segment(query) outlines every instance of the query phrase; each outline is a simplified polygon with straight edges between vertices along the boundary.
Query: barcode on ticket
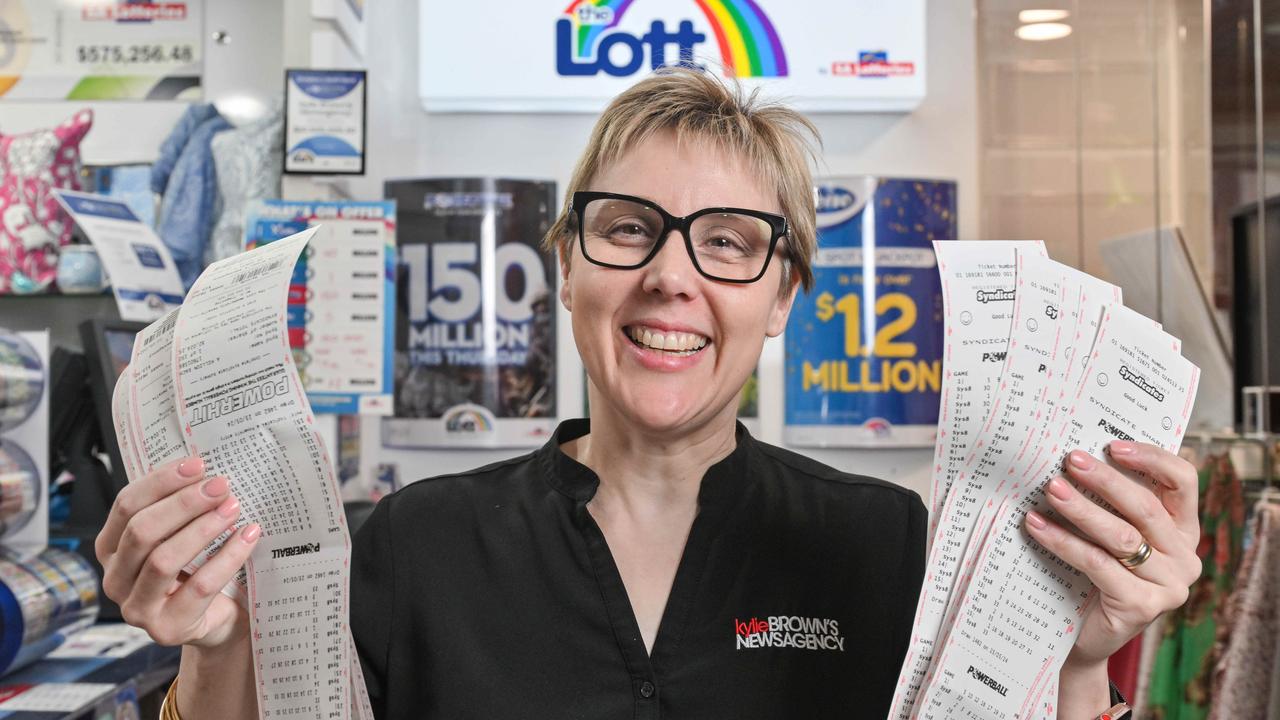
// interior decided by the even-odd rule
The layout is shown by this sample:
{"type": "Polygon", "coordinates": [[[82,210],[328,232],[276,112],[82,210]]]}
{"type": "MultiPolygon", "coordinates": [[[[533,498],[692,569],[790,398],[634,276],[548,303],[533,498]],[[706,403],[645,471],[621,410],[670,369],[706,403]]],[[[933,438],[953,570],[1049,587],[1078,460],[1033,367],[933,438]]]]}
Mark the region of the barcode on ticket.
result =
{"type": "Polygon", "coordinates": [[[242,283],[254,280],[262,275],[273,271],[279,268],[286,260],[282,258],[266,264],[247,270],[236,275],[234,283],[242,283]]]}

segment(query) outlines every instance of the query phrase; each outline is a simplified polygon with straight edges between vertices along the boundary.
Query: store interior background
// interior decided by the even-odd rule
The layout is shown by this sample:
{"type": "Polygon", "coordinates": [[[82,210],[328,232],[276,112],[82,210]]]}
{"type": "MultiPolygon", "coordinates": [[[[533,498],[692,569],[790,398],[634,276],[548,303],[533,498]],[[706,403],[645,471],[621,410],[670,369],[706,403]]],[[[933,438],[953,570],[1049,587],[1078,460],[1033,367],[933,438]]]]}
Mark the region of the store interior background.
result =
{"type": "MultiPolygon", "coordinates": [[[[1222,225],[1229,209],[1280,190],[1280,119],[1273,101],[1259,126],[1254,104],[1253,3],[1188,0],[1076,0],[1054,3],[1007,0],[927,0],[927,94],[911,113],[831,113],[814,115],[824,141],[822,175],[868,174],[951,179],[959,185],[959,236],[963,239],[1044,239],[1055,258],[1106,278],[1111,274],[1100,249],[1105,239],[1177,225],[1186,239],[1201,287],[1180,286],[1169,260],[1152,252],[1147,289],[1125,287],[1131,298],[1150,298],[1145,313],[1174,320],[1201,291],[1217,301],[1219,330],[1229,333],[1230,269],[1216,262],[1230,230],[1222,225]],[[1019,11],[1048,4],[1068,10],[1071,35],[1039,43],[1018,38],[1019,11]],[[1238,72],[1215,75],[1233,57],[1238,72]]],[[[438,176],[496,176],[554,180],[562,192],[595,118],[584,114],[429,114],[417,99],[420,10],[418,0],[377,0],[366,5],[364,48],[315,13],[322,0],[221,0],[206,3],[205,94],[231,120],[250,120],[280,96],[285,67],[367,68],[369,75],[367,173],[364,177],[322,180],[285,176],[285,199],[380,199],[385,179],[438,176]]],[[[82,148],[84,163],[150,162],[185,103],[91,103],[97,119],[82,148]]],[[[76,326],[86,317],[115,315],[110,296],[3,298],[4,324],[18,331],[52,326],[54,342],[77,347],[76,326]]],[[[931,449],[805,449],[801,452],[845,470],[886,478],[927,495],[931,449]]],[[[397,463],[403,480],[470,468],[523,451],[436,450],[428,452],[379,450],[377,418],[365,419],[361,447],[364,474],[381,462],[397,463]]],[[[782,443],[783,341],[767,342],[761,363],[760,434],[765,441],[782,443]]],[[[582,414],[582,373],[564,308],[559,309],[557,389],[561,418],[582,414]]],[[[0,129],[17,132],[55,124],[84,103],[0,103],[0,129]]],[[[1230,427],[1231,379],[1207,376],[1200,393],[1208,427],[1230,427]]],[[[1273,2],[1262,19],[1266,58],[1280,42],[1280,11],[1273,2]]],[[[1208,369],[1215,348],[1187,346],[1187,355],[1208,369]]]]}

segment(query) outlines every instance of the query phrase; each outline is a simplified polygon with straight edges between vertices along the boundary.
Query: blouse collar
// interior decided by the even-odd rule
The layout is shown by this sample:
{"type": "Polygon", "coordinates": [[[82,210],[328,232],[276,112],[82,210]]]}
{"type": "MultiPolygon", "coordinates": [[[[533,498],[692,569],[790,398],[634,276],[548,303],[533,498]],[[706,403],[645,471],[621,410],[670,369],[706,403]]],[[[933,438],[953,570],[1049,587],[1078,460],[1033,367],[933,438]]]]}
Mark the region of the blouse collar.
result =
{"type": "MultiPolygon", "coordinates": [[[[562,444],[586,435],[590,430],[590,419],[573,419],[562,421],[548,442],[536,452],[537,460],[547,482],[559,492],[580,503],[584,504],[594,496],[599,486],[599,478],[593,470],[569,456],[561,448],[562,444]]],[[[748,459],[752,451],[755,441],[742,423],[736,422],[735,447],[730,454],[709,467],[703,478],[699,493],[699,506],[705,510],[709,506],[730,499],[737,494],[733,490],[741,491],[747,480],[748,459]]]]}

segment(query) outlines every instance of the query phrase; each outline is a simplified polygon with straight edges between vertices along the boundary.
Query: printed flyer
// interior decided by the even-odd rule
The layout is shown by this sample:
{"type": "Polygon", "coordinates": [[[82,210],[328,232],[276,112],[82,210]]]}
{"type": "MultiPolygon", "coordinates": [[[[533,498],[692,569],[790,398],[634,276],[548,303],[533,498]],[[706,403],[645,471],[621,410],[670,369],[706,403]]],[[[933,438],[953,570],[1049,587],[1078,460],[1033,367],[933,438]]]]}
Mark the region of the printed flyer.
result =
{"type": "Polygon", "coordinates": [[[555,262],[539,248],[556,210],[554,182],[474,178],[388,181],[384,191],[401,208],[395,370],[395,417],[382,420],[382,444],[394,447],[527,447],[541,445],[554,429],[556,420],[555,291],[555,262]]]}
{"type": "Polygon", "coordinates": [[[956,238],[956,187],[953,182],[865,177],[819,180],[818,223],[819,245],[814,264],[815,290],[797,297],[786,330],[784,441],[790,445],[816,447],[932,447],[936,436],[942,372],[942,295],[931,241],[956,238]]]}
{"type": "Polygon", "coordinates": [[[295,362],[312,406],[317,413],[388,415],[392,412],[392,354],[394,333],[396,210],[394,202],[310,202],[263,200],[251,203],[246,212],[244,247],[248,251],[317,225],[322,226],[296,267],[289,288],[288,329],[295,362]]]}
{"type": "Polygon", "coordinates": [[[283,172],[305,174],[363,174],[365,157],[365,122],[366,72],[362,70],[291,70],[286,71],[285,163],[283,172]]]}
{"type": "Polygon", "coordinates": [[[185,293],[176,265],[168,249],[150,227],[141,221],[126,203],[103,196],[65,190],[54,190],[54,195],[97,251],[107,274],[111,279],[120,319],[149,322],[163,316],[181,304],[185,293]]]}
{"type": "Polygon", "coordinates": [[[201,90],[204,5],[201,0],[142,2],[135,0],[8,0],[0,4],[0,96],[7,100],[199,100],[201,90]]]}

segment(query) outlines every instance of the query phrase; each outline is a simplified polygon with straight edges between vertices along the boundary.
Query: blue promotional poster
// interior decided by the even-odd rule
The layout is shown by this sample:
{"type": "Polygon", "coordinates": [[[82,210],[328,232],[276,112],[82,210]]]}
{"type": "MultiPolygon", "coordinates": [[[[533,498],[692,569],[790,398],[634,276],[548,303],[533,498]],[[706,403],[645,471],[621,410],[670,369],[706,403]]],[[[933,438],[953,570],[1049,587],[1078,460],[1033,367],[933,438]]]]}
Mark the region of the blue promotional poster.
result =
{"type": "Polygon", "coordinates": [[[287,70],[286,75],[285,159],[284,172],[304,174],[363,174],[365,153],[365,124],[366,72],[362,70],[287,70]]]}
{"type": "Polygon", "coordinates": [[[289,288],[287,329],[296,365],[315,413],[388,415],[392,413],[396,243],[396,211],[395,202],[326,202],[262,200],[251,203],[246,211],[244,244],[247,251],[317,225],[322,226],[297,264],[289,288]]]}
{"type": "Polygon", "coordinates": [[[940,396],[943,349],[942,294],[931,242],[956,238],[956,184],[950,181],[863,177],[827,179],[818,183],[818,250],[814,262],[815,284],[812,292],[797,296],[786,330],[784,441],[791,445],[817,447],[933,447],[940,396]]]}

